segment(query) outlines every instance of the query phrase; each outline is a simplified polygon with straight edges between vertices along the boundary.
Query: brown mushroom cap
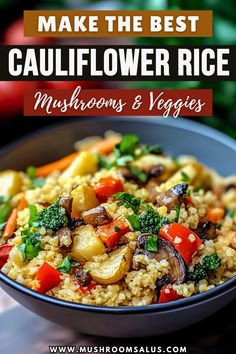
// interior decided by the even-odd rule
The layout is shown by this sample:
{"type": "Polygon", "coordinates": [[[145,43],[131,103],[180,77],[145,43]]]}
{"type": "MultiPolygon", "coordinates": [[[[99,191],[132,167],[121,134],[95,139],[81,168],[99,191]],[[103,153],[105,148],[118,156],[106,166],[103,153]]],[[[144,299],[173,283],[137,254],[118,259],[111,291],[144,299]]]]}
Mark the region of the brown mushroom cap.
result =
{"type": "Polygon", "coordinates": [[[194,230],[198,235],[200,238],[204,240],[207,239],[207,240],[212,239],[216,237],[216,225],[214,224],[210,221],[206,221],[204,222],[200,222],[198,225],[196,230],[194,230]]]}
{"type": "Polygon", "coordinates": [[[94,226],[99,226],[107,223],[111,221],[111,219],[106,210],[103,206],[99,206],[83,212],[81,216],[82,216],[83,221],[87,224],[90,224],[94,226]]]}
{"type": "MultiPolygon", "coordinates": [[[[160,280],[161,284],[165,279],[165,283],[172,284],[180,284],[184,282],[186,275],[186,267],[184,262],[182,258],[178,252],[174,249],[170,243],[165,240],[161,238],[158,239],[158,245],[157,252],[151,252],[146,249],[146,244],[148,237],[152,234],[146,233],[139,236],[137,243],[137,248],[135,254],[139,254],[142,253],[147,255],[151,259],[155,259],[159,262],[164,259],[168,260],[170,267],[170,271],[168,275],[160,280]]],[[[137,264],[133,261],[133,267],[137,269],[137,264]]],[[[156,285],[159,286],[159,284],[156,285]]]]}
{"type": "Polygon", "coordinates": [[[156,198],[156,202],[157,206],[166,206],[168,210],[169,211],[175,208],[176,206],[181,204],[186,193],[188,188],[188,184],[186,183],[180,183],[182,184],[178,184],[173,187],[169,189],[164,192],[160,193],[156,198]]]}
{"type": "Polygon", "coordinates": [[[66,214],[70,219],[71,215],[72,201],[72,198],[70,197],[61,197],[59,201],[59,206],[65,209],[66,213],[66,214]]]}

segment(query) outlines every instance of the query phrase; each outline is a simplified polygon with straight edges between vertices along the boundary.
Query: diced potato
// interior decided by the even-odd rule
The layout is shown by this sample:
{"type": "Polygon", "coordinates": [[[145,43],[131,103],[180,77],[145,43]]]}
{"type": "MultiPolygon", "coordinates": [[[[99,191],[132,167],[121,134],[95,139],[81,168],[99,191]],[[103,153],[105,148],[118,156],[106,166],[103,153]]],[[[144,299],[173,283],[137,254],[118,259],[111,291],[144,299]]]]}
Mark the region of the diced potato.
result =
{"type": "Polygon", "coordinates": [[[196,163],[194,163],[186,165],[180,169],[173,175],[164,183],[160,186],[160,190],[163,191],[164,191],[171,188],[177,184],[182,183],[186,183],[184,182],[191,184],[201,171],[202,168],[201,165],[200,165],[196,163]],[[185,178],[187,179],[185,182],[185,178]]]}
{"type": "Polygon", "coordinates": [[[89,186],[83,185],[81,185],[74,189],[71,193],[71,197],[73,198],[72,205],[72,217],[76,218],[80,217],[80,214],[84,211],[91,209],[99,205],[99,202],[97,198],[93,188],[89,186]]]}
{"type": "Polygon", "coordinates": [[[97,159],[95,155],[84,151],[79,154],[72,163],[63,173],[59,179],[63,180],[69,177],[73,177],[78,175],[83,176],[83,175],[92,174],[96,172],[98,168],[97,161],[97,159]]]}
{"type": "Polygon", "coordinates": [[[172,158],[158,155],[150,154],[146,154],[148,155],[145,155],[133,162],[132,165],[136,166],[138,168],[143,169],[148,168],[152,166],[163,165],[166,169],[168,171],[176,169],[176,164],[172,158]]]}
{"type": "Polygon", "coordinates": [[[20,175],[17,171],[11,170],[6,170],[2,172],[0,172],[0,196],[12,196],[20,192],[22,181],[20,175]]]}
{"type": "Polygon", "coordinates": [[[75,236],[73,240],[73,243],[71,256],[76,260],[79,262],[87,261],[92,259],[94,255],[95,256],[100,254],[104,254],[106,251],[105,247],[103,243],[97,235],[94,229],[91,225],[84,225],[76,229],[75,236]]]}
{"type": "Polygon", "coordinates": [[[195,179],[200,170],[199,165],[195,164],[189,164],[187,165],[186,165],[175,173],[169,180],[169,182],[177,183],[184,182],[184,177],[185,175],[188,179],[190,183],[195,179]]]}
{"type": "Polygon", "coordinates": [[[94,281],[100,284],[112,284],[117,282],[122,279],[129,270],[131,264],[133,252],[129,246],[122,246],[108,255],[108,258],[99,264],[95,262],[85,262],[85,268],[90,269],[90,274],[94,281]]]}

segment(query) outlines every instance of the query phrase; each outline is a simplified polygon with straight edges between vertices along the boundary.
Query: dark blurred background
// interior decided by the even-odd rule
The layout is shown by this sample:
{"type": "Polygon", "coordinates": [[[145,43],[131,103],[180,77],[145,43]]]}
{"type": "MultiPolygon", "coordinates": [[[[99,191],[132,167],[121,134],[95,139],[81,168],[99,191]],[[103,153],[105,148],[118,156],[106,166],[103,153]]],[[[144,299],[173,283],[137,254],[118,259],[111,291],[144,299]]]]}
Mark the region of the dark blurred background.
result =
{"type": "MultiPolygon", "coordinates": [[[[0,0],[1,20],[0,25],[1,43],[6,44],[46,44],[55,43],[55,39],[41,38],[24,38],[23,33],[23,10],[28,9],[129,9],[155,10],[170,9],[196,10],[211,9],[214,11],[214,36],[211,38],[147,38],[129,39],[135,43],[142,44],[165,45],[181,45],[236,44],[236,0],[230,0],[225,1],[219,0],[149,0],[110,0],[106,1],[90,0],[58,0],[55,2],[52,0],[28,0],[27,2],[16,0],[0,0]]],[[[77,86],[78,82],[49,82],[0,82],[0,126],[1,136],[0,145],[4,145],[18,137],[43,126],[62,121],[67,120],[68,117],[61,118],[51,117],[22,117],[23,95],[25,88],[73,88],[77,86]]],[[[189,82],[164,82],[152,81],[150,82],[132,82],[121,84],[127,88],[151,88],[149,89],[180,88],[212,88],[214,91],[214,105],[213,107],[214,117],[208,117],[196,118],[204,123],[214,127],[236,138],[236,82],[225,81],[213,82],[187,81],[189,82]]],[[[81,82],[82,87],[90,88],[105,87],[107,83],[85,82],[81,82]]],[[[81,40],[78,38],[75,43],[80,44],[81,40]]],[[[110,43],[114,40],[117,44],[117,39],[109,39],[110,43]]],[[[63,43],[67,42],[64,38],[63,43]]]]}

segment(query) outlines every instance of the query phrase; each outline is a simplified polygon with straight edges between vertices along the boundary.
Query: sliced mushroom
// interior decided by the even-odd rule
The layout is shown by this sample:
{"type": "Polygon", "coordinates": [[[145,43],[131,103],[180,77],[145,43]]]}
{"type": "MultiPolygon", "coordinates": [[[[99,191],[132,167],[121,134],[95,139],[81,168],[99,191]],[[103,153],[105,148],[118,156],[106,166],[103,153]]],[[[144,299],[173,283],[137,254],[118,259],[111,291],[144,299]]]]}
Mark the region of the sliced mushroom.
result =
{"type": "Polygon", "coordinates": [[[130,181],[130,180],[133,181],[137,182],[139,181],[137,177],[137,176],[134,175],[131,171],[124,167],[120,167],[119,170],[122,176],[125,180],[130,181]]]}
{"type": "Polygon", "coordinates": [[[85,287],[86,286],[88,286],[91,282],[92,279],[88,271],[84,270],[82,266],[76,266],[78,267],[73,267],[72,275],[73,275],[75,280],[81,285],[85,287]]]}
{"type": "Polygon", "coordinates": [[[90,224],[94,226],[99,226],[107,223],[112,220],[111,219],[106,210],[103,206],[99,206],[86,211],[84,211],[81,216],[82,216],[83,221],[87,224],[90,224]]]}
{"type": "Polygon", "coordinates": [[[207,222],[200,222],[198,225],[196,230],[193,230],[197,233],[201,239],[205,240],[205,239],[209,240],[215,238],[216,236],[216,225],[214,224],[210,221],[205,221],[207,222]]]}
{"type": "Polygon", "coordinates": [[[186,183],[180,183],[182,184],[178,184],[162,193],[161,193],[157,196],[156,201],[157,206],[166,206],[168,210],[169,211],[173,209],[177,206],[178,206],[182,203],[183,199],[186,194],[188,188],[188,184],[186,183]]]}
{"type": "MultiPolygon", "coordinates": [[[[168,275],[156,283],[158,288],[166,284],[180,284],[184,282],[186,274],[186,267],[184,262],[182,258],[176,250],[165,240],[161,238],[158,239],[158,245],[157,252],[151,252],[146,249],[147,238],[152,234],[147,233],[139,236],[137,243],[137,247],[135,255],[140,254],[145,254],[151,259],[155,259],[159,262],[164,259],[168,260],[170,267],[170,271],[168,275]]],[[[134,269],[138,269],[138,265],[135,261],[135,257],[132,265],[134,269]]]]}
{"type": "Polygon", "coordinates": [[[148,197],[147,200],[152,203],[154,204],[158,195],[158,190],[157,192],[156,188],[159,184],[159,182],[158,178],[154,178],[153,176],[148,182],[145,187],[148,193],[148,197]]]}
{"type": "Polygon", "coordinates": [[[160,164],[156,166],[152,166],[147,170],[145,171],[148,175],[149,178],[157,178],[163,175],[163,174],[165,170],[165,169],[164,165],[160,164]]]}
{"type": "MultiPolygon", "coordinates": [[[[155,184],[159,184],[158,182],[158,178],[164,173],[165,169],[165,168],[163,165],[159,164],[160,165],[152,166],[154,165],[141,169],[143,168],[139,169],[146,174],[148,178],[148,180],[153,179],[155,180],[155,184]]],[[[136,183],[140,183],[140,181],[137,176],[133,174],[130,170],[124,167],[120,167],[119,170],[120,171],[122,176],[127,180],[132,180],[138,182],[136,183]]]]}
{"type": "Polygon", "coordinates": [[[60,206],[65,209],[66,213],[66,214],[69,218],[69,220],[71,216],[72,202],[72,198],[70,197],[61,197],[59,201],[59,206],[60,206]]]}
{"type": "Polygon", "coordinates": [[[232,190],[236,189],[236,183],[231,183],[225,186],[225,191],[230,191],[228,190],[234,189],[232,190]]]}
{"type": "Polygon", "coordinates": [[[70,228],[66,227],[60,229],[56,232],[56,236],[58,236],[60,252],[64,255],[65,255],[69,252],[70,252],[72,247],[73,233],[70,228]]]}

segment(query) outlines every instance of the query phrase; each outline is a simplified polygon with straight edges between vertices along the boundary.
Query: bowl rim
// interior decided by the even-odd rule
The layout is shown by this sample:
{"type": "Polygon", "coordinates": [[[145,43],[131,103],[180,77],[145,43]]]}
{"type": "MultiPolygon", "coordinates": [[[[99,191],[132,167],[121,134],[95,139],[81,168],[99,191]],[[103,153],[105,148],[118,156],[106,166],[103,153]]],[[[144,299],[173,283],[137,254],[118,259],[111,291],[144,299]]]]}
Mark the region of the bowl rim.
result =
{"type": "MultiPolygon", "coordinates": [[[[122,306],[118,307],[91,305],[82,304],[65,300],[39,293],[15,281],[0,271],[0,282],[2,282],[14,289],[38,300],[55,305],[88,312],[104,313],[135,314],[141,313],[160,312],[179,308],[195,304],[205,300],[213,300],[217,296],[223,293],[236,289],[236,276],[217,286],[203,293],[194,295],[188,298],[181,299],[177,301],[173,301],[161,304],[154,304],[142,306],[122,306]]],[[[112,121],[132,123],[151,123],[155,125],[162,125],[174,127],[191,132],[196,130],[198,134],[199,134],[223,144],[236,151],[236,143],[233,139],[222,133],[210,127],[204,125],[198,122],[188,120],[182,118],[178,118],[178,125],[174,124],[175,119],[168,120],[162,117],[80,117],[79,120],[72,119],[62,123],[53,123],[46,127],[39,129],[32,133],[28,134],[12,143],[11,143],[0,149],[0,158],[13,150],[18,146],[33,138],[39,138],[43,136],[64,128],[70,128],[83,122],[87,123],[88,119],[98,122],[112,122],[112,121]]]]}
{"type": "Polygon", "coordinates": [[[114,121],[122,123],[124,122],[129,123],[147,123],[157,125],[161,125],[173,127],[191,132],[194,131],[207,138],[210,138],[225,145],[230,148],[236,151],[236,141],[231,137],[222,132],[198,122],[187,119],[180,117],[176,118],[172,117],[167,117],[167,118],[156,116],[141,116],[131,117],[127,116],[117,117],[111,116],[101,117],[95,117],[79,117],[79,120],[76,120],[76,117],[68,120],[64,122],[50,123],[48,126],[40,128],[32,132],[26,134],[22,137],[0,148],[0,158],[9,153],[13,150],[18,146],[30,139],[34,138],[40,138],[45,135],[50,134],[52,129],[55,133],[65,128],[69,128],[77,125],[82,123],[87,123],[88,119],[95,122],[99,123],[100,121],[107,122],[112,122],[114,121]],[[178,123],[176,126],[174,122],[178,119],[178,123]]]}
{"type": "Polygon", "coordinates": [[[203,302],[210,301],[217,297],[230,291],[236,290],[236,276],[228,280],[224,283],[213,288],[203,293],[194,295],[190,297],[173,301],[167,303],[163,303],[153,304],[141,306],[119,306],[114,307],[110,306],[88,305],[61,299],[40,293],[25,286],[10,278],[4,274],[0,270],[0,284],[2,280],[2,282],[14,289],[32,298],[54,305],[68,308],[76,310],[84,311],[92,313],[127,314],[137,314],[144,313],[163,312],[173,310],[198,304],[198,303],[203,302]]]}

